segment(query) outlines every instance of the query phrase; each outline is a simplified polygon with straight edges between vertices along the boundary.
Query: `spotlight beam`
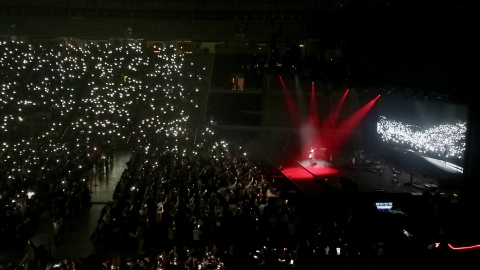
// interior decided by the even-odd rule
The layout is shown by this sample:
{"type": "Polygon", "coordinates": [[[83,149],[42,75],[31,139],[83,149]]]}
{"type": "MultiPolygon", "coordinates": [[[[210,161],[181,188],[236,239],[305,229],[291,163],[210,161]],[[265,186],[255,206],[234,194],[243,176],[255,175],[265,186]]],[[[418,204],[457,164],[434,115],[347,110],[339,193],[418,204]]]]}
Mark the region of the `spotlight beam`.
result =
{"type": "Polygon", "coordinates": [[[279,74],[279,78],[283,92],[285,100],[286,105],[291,123],[294,125],[292,126],[298,126],[298,124],[300,120],[298,107],[294,99],[291,95],[287,88],[287,87],[282,77],[279,74]]]}
{"type": "Polygon", "coordinates": [[[379,95],[373,99],[366,104],[346,119],[336,128],[333,131],[327,140],[329,143],[330,148],[333,154],[337,153],[338,150],[344,145],[348,138],[350,138],[352,134],[366,116],[376,102],[380,97],[379,95]]]}
{"type": "Polygon", "coordinates": [[[338,121],[340,115],[340,111],[344,104],[349,91],[349,89],[347,89],[339,101],[332,110],[330,114],[327,117],[324,122],[324,126],[322,127],[331,127],[335,126],[337,121],[338,121]]]}

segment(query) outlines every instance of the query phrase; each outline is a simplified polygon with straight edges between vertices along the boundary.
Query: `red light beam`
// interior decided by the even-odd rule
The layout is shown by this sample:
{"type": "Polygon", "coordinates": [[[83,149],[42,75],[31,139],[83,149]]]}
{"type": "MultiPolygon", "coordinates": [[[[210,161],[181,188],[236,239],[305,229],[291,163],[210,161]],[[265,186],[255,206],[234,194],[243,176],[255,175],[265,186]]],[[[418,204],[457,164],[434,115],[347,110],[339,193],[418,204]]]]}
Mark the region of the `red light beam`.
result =
{"type": "Polygon", "coordinates": [[[314,82],[312,82],[311,85],[310,101],[309,116],[309,122],[312,126],[317,127],[318,127],[319,123],[318,111],[316,98],[315,93],[315,89],[314,82]]]}
{"type": "Polygon", "coordinates": [[[335,126],[337,121],[338,121],[340,115],[340,111],[344,104],[349,91],[349,89],[347,89],[341,98],[337,103],[331,112],[327,117],[324,122],[324,127],[331,127],[335,126]]]}
{"type": "Polygon", "coordinates": [[[339,126],[334,129],[329,138],[327,138],[327,142],[330,147],[329,147],[332,151],[332,153],[335,153],[343,146],[346,141],[356,129],[371,109],[380,96],[379,95],[358,110],[342,122],[339,126]]]}
{"type": "Polygon", "coordinates": [[[294,99],[289,92],[284,81],[283,82],[283,78],[279,75],[280,82],[281,84],[285,99],[286,106],[288,111],[289,117],[293,125],[298,125],[300,118],[299,119],[299,114],[298,107],[294,99]]]}

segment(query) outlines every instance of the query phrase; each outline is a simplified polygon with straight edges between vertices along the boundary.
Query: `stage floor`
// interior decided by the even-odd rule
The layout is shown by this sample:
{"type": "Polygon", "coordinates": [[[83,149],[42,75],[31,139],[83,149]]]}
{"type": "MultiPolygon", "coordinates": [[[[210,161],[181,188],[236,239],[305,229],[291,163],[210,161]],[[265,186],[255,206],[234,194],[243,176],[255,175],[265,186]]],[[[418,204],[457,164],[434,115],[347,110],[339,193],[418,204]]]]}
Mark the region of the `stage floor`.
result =
{"type": "MultiPolygon", "coordinates": [[[[318,159],[315,164],[310,164],[310,159],[299,159],[289,158],[294,161],[283,162],[282,167],[282,173],[307,193],[312,191],[312,186],[306,184],[311,181],[317,182],[320,181],[326,183],[331,187],[337,190],[342,191],[345,187],[344,182],[354,183],[356,191],[361,193],[377,191],[382,191],[392,193],[411,193],[415,195],[421,195],[425,190],[441,186],[440,185],[438,178],[425,173],[418,169],[403,166],[399,164],[384,162],[378,164],[366,165],[352,163],[353,153],[344,153],[335,157],[330,161],[318,159]]],[[[432,159],[425,159],[419,155],[418,160],[424,160],[425,164],[432,164],[432,159]]],[[[442,168],[437,166],[438,172],[434,176],[440,175],[446,171],[442,168]]]]}
{"type": "Polygon", "coordinates": [[[333,176],[339,174],[340,172],[339,170],[335,168],[335,164],[333,162],[321,160],[316,160],[314,164],[311,164],[311,161],[308,159],[304,160],[301,160],[297,161],[300,165],[308,171],[317,178],[320,177],[324,177],[333,176]]]}

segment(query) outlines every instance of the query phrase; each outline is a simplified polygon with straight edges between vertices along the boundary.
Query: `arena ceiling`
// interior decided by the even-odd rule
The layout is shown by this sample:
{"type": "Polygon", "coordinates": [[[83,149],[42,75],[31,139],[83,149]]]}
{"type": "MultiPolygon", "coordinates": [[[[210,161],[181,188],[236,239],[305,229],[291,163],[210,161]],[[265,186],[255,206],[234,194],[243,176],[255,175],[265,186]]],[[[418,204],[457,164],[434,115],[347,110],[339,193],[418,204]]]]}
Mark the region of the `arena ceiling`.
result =
{"type": "Polygon", "coordinates": [[[309,39],[319,40],[329,49],[341,49],[341,59],[333,59],[349,72],[357,74],[356,78],[364,81],[368,84],[377,81],[380,85],[389,84],[406,88],[422,89],[439,97],[471,100],[474,74],[472,67],[473,43],[473,9],[466,0],[429,3],[410,0],[276,0],[187,0],[165,1],[143,0],[90,0],[76,1],[26,0],[20,1],[0,0],[0,36],[4,38],[19,37],[42,38],[112,39],[177,40],[185,40],[197,42],[213,42],[249,45],[295,42],[303,42],[309,39]]]}

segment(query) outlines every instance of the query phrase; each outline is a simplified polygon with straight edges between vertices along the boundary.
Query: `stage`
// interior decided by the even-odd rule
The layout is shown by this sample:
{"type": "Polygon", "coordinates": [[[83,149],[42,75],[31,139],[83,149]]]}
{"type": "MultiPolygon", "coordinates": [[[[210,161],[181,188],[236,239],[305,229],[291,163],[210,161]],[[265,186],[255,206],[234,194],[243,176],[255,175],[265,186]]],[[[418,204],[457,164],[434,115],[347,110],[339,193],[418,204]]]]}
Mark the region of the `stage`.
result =
{"type": "Polygon", "coordinates": [[[304,159],[306,160],[301,160],[297,161],[302,167],[310,173],[316,178],[332,176],[338,175],[341,172],[333,166],[335,166],[333,162],[328,161],[324,160],[316,160],[312,163],[310,159],[304,159]]]}
{"type": "MultiPolygon", "coordinates": [[[[318,183],[321,182],[338,191],[345,191],[345,183],[349,183],[349,192],[353,188],[356,192],[363,193],[369,193],[379,191],[390,193],[410,193],[416,195],[421,195],[424,191],[440,186],[438,178],[447,173],[444,166],[438,166],[442,161],[427,159],[421,156],[415,157],[409,155],[405,157],[408,162],[415,162],[415,168],[405,166],[401,164],[383,160],[366,162],[352,162],[355,155],[354,151],[344,151],[328,160],[318,159],[312,164],[307,155],[303,155],[304,158],[297,159],[291,156],[286,156],[282,158],[276,158],[277,161],[276,166],[281,169],[281,173],[307,193],[316,192],[311,189],[318,189],[318,183]],[[421,170],[421,166],[428,167],[428,173],[421,170]],[[309,185],[309,182],[317,183],[313,186],[309,185]],[[437,164],[437,166],[429,167],[433,163],[437,164]],[[432,172],[435,168],[438,172],[432,172]]],[[[447,175],[449,179],[452,175],[447,175]]]]}

